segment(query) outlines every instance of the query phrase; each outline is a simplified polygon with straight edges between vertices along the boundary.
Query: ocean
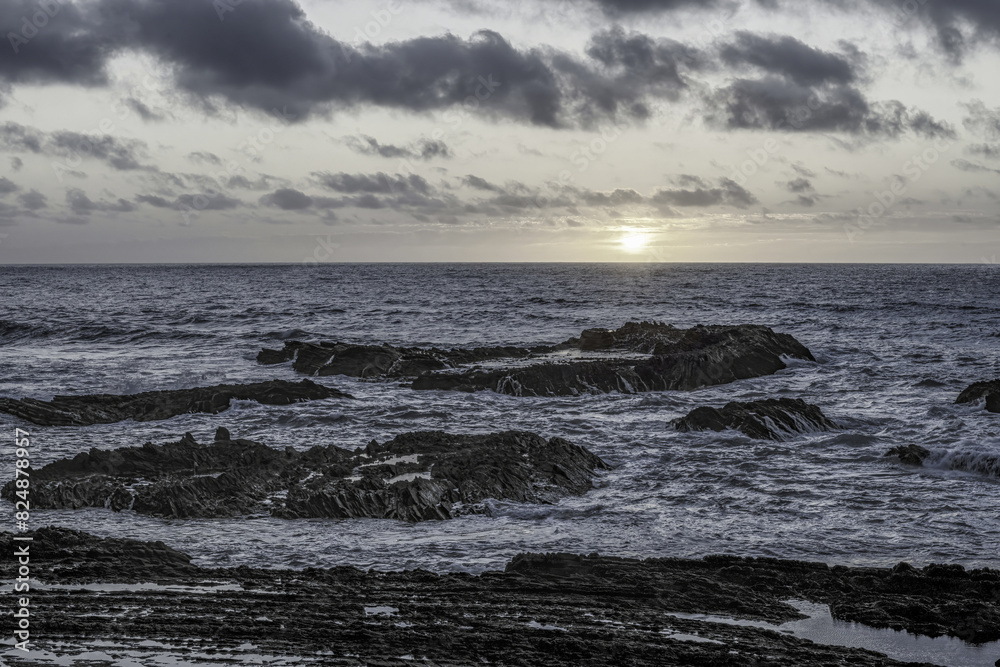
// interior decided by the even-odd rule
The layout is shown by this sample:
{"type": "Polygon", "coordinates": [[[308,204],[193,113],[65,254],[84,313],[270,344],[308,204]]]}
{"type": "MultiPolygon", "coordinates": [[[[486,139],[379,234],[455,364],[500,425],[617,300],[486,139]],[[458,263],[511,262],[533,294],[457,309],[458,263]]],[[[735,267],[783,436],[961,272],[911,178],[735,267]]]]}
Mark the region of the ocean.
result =
{"type": "MultiPolygon", "coordinates": [[[[282,520],[269,518],[165,520],[110,510],[32,511],[32,524],[69,526],[98,535],[165,541],[205,566],[414,568],[476,572],[500,567],[516,553],[560,551],[608,555],[693,557],[722,553],[878,566],[943,562],[995,567],[1000,536],[1000,472],[995,465],[977,474],[949,470],[954,460],[1000,461],[1000,416],[953,401],[971,382],[1000,378],[1000,273],[996,266],[870,265],[550,264],[334,264],[326,265],[164,265],[0,267],[0,396],[48,399],[57,394],[118,393],[297,377],[289,365],[260,366],[256,352],[289,339],[447,346],[557,343],[592,327],[616,328],[628,320],[658,320],[677,325],[755,323],[791,334],[810,349],[818,362],[795,361],[776,375],[693,391],[549,398],[412,390],[395,381],[367,381],[337,376],[319,379],[358,398],[270,407],[243,401],[219,415],[186,415],[159,422],[111,424],[79,428],[26,426],[33,433],[34,467],[80,452],[177,440],[186,431],[205,443],[221,425],[237,436],[279,448],[334,444],[350,449],[417,429],[477,434],[519,428],[583,445],[612,465],[590,493],[546,506],[492,501],[490,514],[414,524],[383,520],[282,520]],[[840,426],[835,432],[806,434],[781,442],[757,442],[737,433],[679,433],[668,424],[695,407],[769,397],[797,397],[817,405],[840,426]],[[907,467],[882,455],[896,445],[919,444],[933,452],[923,468],[907,467]]],[[[13,446],[14,417],[0,415],[13,446]]]]}

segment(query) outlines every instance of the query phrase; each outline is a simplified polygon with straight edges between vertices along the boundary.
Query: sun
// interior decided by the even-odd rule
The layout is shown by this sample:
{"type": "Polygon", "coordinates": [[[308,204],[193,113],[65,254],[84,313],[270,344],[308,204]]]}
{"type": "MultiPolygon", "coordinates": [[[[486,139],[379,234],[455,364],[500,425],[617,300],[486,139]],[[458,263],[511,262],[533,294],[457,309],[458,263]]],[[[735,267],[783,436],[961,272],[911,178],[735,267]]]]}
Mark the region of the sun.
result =
{"type": "Polygon", "coordinates": [[[650,242],[651,238],[647,232],[636,230],[628,230],[619,240],[623,250],[630,253],[636,253],[641,251],[647,247],[650,242]]]}

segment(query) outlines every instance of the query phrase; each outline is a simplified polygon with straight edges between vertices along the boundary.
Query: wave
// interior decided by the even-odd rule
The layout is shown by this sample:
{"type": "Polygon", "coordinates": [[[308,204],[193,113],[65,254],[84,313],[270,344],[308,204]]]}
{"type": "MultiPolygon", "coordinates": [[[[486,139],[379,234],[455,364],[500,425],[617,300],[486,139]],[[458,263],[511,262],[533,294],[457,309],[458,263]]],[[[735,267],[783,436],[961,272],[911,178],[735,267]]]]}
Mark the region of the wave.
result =
{"type": "Polygon", "coordinates": [[[931,454],[924,460],[924,467],[973,473],[993,478],[1000,478],[1000,455],[992,453],[956,450],[931,450],[931,454]]]}

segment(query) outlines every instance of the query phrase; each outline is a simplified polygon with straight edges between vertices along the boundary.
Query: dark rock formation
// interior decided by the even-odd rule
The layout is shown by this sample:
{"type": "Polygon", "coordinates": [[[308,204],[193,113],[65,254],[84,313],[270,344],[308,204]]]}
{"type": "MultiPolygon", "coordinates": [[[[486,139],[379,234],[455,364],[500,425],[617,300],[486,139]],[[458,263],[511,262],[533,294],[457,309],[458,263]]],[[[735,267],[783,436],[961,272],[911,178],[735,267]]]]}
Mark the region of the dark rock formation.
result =
{"type": "Polygon", "coordinates": [[[288,341],[282,350],[263,349],[258,355],[258,363],[271,364],[292,361],[294,370],[311,375],[343,374],[359,377],[416,377],[413,388],[467,391],[490,390],[514,395],[537,396],[559,396],[618,391],[627,393],[673,389],[689,389],[771,374],[786,367],[781,356],[814,360],[808,349],[789,336],[759,325],[700,326],[685,330],[654,322],[629,322],[617,330],[591,329],[558,345],[530,347],[484,347],[469,349],[410,348],[288,341]],[[477,368],[462,368],[483,361],[539,358],[537,363],[527,366],[488,371],[477,368]],[[544,359],[545,355],[573,349],[584,354],[568,360],[544,359]],[[626,355],[618,359],[607,355],[614,351],[626,355]],[[588,359],[586,353],[605,353],[588,359]]]}
{"type": "MultiPolygon", "coordinates": [[[[988,569],[966,570],[957,565],[930,565],[919,570],[903,562],[893,568],[852,568],[807,562],[715,556],[698,559],[632,559],[562,554],[525,554],[514,557],[503,572],[438,574],[423,571],[381,572],[345,567],[303,570],[215,569],[191,567],[189,558],[160,544],[97,538],[77,531],[48,528],[33,532],[32,559],[44,564],[45,583],[124,582],[155,581],[175,588],[132,590],[126,587],[98,594],[63,588],[32,589],[32,606],[45,611],[45,632],[35,641],[58,640],[62,650],[77,654],[96,640],[127,638],[132,662],[144,639],[166,643],[176,651],[203,650],[207,641],[220,662],[250,642],[255,653],[287,657],[289,662],[325,651],[332,665],[404,665],[399,656],[414,656],[436,665],[504,664],[568,667],[714,665],[738,667],[848,665],[895,667],[903,664],[871,651],[818,644],[774,630],[678,618],[671,613],[698,613],[777,623],[802,618],[785,600],[796,598],[827,605],[837,619],[934,636],[945,634],[982,643],[1000,638],[1000,572],[988,569]]],[[[0,549],[13,553],[13,535],[0,532],[0,549]]],[[[113,653],[115,642],[105,642],[100,651],[113,653]]],[[[169,650],[160,643],[153,650],[161,654],[169,650]]]]}
{"type": "MultiPolygon", "coordinates": [[[[590,347],[626,344],[635,347],[652,347],[654,355],[645,360],[615,359],[561,363],[543,363],[521,368],[492,371],[471,370],[459,373],[427,373],[418,377],[412,385],[414,389],[444,389],[465,391],[488,390],[520,396],[559,396],[618,391],[625,393],[666,390],[686,390],[772,374],[787,367],[781,356],[814,360],[809,351],[789,335],[777,333],[766,327],[753,325],[696,327],[681,331],[662,324],[651,330],[651,325],[645,325],[646,337],[634,333],[619,344],[618,331],[601,334],[586,332],[582,338],[590,347]]],[[[634,324],[622,328],[632,330],[634,324]]]]}
{"type": "Polygon", "coordinates": [[[986,410],[993,413],[1000,413],[1000,379],[991,381],[974,383],[964,390],[959,396],[955,402],[959,404],[976,402],[980,400],[984,400],[986,410]]]}
{"type": "Polygon", "coordinates": [[[781,398],[742,403],[730,402],[721,409],[700,406],[684,417],[672,422],[676,429],[683,432],[708,430],[719,431],[730,429],[737,430],[752,438],[760,439],[781,440],[793,434],[829,430],[836,427],[817,406],[806,403],[800,399],[781,398]]]}
{"type": "Polygon", "coordinates": [[[929,450],[918,445],[910,444],[910,445],[894,447],[885,454],[884,457],[898,457],[900,462],[908,465],[921,466],[923,462],[930,454],[929,450]]]}
{"type": "MultiPolygon", "coordinates": [[[[106,451],[95,449],[32,471],[31,506],[38,509],[69,509],[101,507],[163,517],[228,517],[262,513],[281,517],[386,518],[413,521],[450,518],[458,514],[484,512],[481,502],[489,498],[531,503],[549,503],[569,494],[581,495],[590,489],[595,470],[607,467],[597,456],[560,438],[545,439],[530,433],[513,431],[481,436],[451,435],[439,432],[408,433],[381,444],[374,442],[353,452],[332,446],[316,446],[307,451],[279,450],[248,440],[231,440],[226,429],[220,429],[213,444],[200,445],[188,433],[178,442],[106,451]]],[[[10,481],[0,495],[11,500],[16,490],[10,481]]]]}
{"type": "Polygon", "coordinates": [[[74,396],[57,396],[49,402],[27,398],[19,400],[0,397],[0,410],[43,426],[78,426],[118,422],[128,419],[139,421],[161,420],[187,413],[201,413],[216,414],[229,408],[232,400],[251,400],[270,405],[287,405],[295,402],[331,398],[351,398],[350,394],[306,380],[295,382],[273,380],[264,382],[240,385],[220,385],[198,388],[146,392],[126,395],[103,394],[74,396]]]}

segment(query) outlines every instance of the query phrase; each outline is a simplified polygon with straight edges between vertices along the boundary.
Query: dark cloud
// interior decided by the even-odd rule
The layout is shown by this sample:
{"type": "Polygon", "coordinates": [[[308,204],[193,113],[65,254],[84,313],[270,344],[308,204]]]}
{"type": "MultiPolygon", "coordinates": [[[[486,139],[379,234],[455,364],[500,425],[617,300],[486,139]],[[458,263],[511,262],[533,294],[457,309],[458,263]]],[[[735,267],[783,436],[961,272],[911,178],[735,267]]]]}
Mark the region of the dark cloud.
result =
{"type": "Polygon", "coordinates": [[[18,200],[23,207],[28,210],[33,211],[39,210],[48,207],[47,198],[42,194],[36,190],[32,190],[18,196],[18,200]]]}
{"type": "Polygon", "coordinates": [[[88,216],[95,212],[130,212],[136,209],[135,205],[128,201],[123,199],[119,199],[114,202],[107,202],[103,201],[95,202],[88,197],[81,189],[71,188],[66,192],[66,201],[72,212],[79,216],[88,216]]]}
{"type": "Polygon", "coordinates": [[[720,51],[721,61],[732,67],[751,66],[772,74],[780,75],[802,86],[814,86],[827,83],[848,84],[856,81],[855,64],[843,56],[818,50],[790,36],[765,36],[739,31],[732,43],[724,45],[720,51]]]}
{"type": "Polygon", "coordinates": [[[956,159],[951,161],[952,166],[961,171],[972,173],[993,173],[1000,174],[1000,170],[963,159],[956,159]]]}
{"type": "Polygon", "coordinates": [[[215,166],[222,166],[222,161],[218,156],[213,153],[205,151],[197,151],[188,154],[187,158],[192,161],[197,163],[214,165],[215,166]]]}
{"type": "Polygon", "coordinates": [[[49,135],[46,145],[47,152],[69,158],[80,156],[100,160],[115,170],[126,171],[146,168],[138,161],[145,151],[146,144],[138,140],[117,138],[109,135],[90,135],[67,131],[59,131],[49,135]]]}
{"type": "Polygon", "coordinates": [[[788,191],[794,193],[805,193],[812,192],[814,189],[810,181],[805,178],[798,178],[784,184],[788,191]]]}
{"type": "Polygon", "coordinates": [[[818,197],[814,195],[799,195],[795,201],[798,205],[806,207],[814,207],[818,200],[818,197]]]}
{"type": "Polygon", "coordinates": [[[12,171],[17,172],[22,169],[24,164],[23,160],[20,157],[14,156],[10,158],[10,163],[12,171]]]}
{"type": "Polygon", "coordinates": [[[125,100],[125,104],[139,115],[142,120],[148,122],[158,122],[166,119],[166,115],[160,112],[153,110],[140,100],[134,97],[130,97],[125,100]]]}
{"type": "Polygon", "coordinates": [[[36,129],[28,127],[12,122],[0,123],[0,148],[7,151],[41,153],[44,134],[36,129]]]}
{"type": "Polygon", "coordinates": [[[349,194],[388,194],[414,192],[422,194],[428,194],[433,190],[426,179],[416,174],[404,175],[391,175],[380,172],[375,174],[358,174],[319,172],[315,172],[312,177],[320,185],[334,191],[349,194]]]}
{"type": "Polygon", "coordinates": [[[810,178],[815,178],[817,174],[803,165],[798,163],[795,163],[790,165],[793,170],[802,177],[812,179],[810,178]]]}
{"type": "Polygon", "coordinates": [[[139,161],[145,156],[146,144],[140,140],[118,138],[108,135],[91,135],[68,131],[48,133],[12,122],[8,122],[0,125],[0,149],[15,152],[25,152],[38,153],[72,159],[77,158],[89,158],[101,161],[116,170],[124,170],[151,169],[139,161]]]}
{"type": "Polygon", "coordinates": [[[977,135],[992,140],[1000,139],[1000,108],[990,109],[980,100],[974,100],[969,103],[963,105],[969,114],[963,121],[964,128],[977,135]]]}
{"type": "Polygon", "coordinates": [[[699,188],[691,190],[678,189],[674,190],[660,190],[649,199],[655,204],[682,207],[707,207],[723,205],[739,208],[746,208],[758,202],[755,196],[731,179],[724,178],[719,181],[720,187],[712,188],[699,188]]]}
{"type": "Polygon", "coordinates": [[[158,208],[170,209],[182,211],[217,211],[234,209],[243,205],[242,201],[217,192],[208,192],[197,194],[183,194],[173,200],[169,200],[157,195],[140,195],[136,197],[136,201],[158,208]]]}
{"type": "Polygon", "coordinates": [[[0,197],[6,196],[6,195],[20,190],[20,187],[8,179],[4,177],[0,177],[0,197]]]}
{"type": "Polygon", "coordinates": [[[851,86],[841,85],[828,85],[815,88],[801,85],[785,77],[771,76],[758,80],[738,79],[729,86],[715,93],[710,100],[715,108],[709,112],[707,120],[715,126],[731,129],[762,129],[795,132],[840,132],[855,135],[896,138],[908,131],[929,138],[954,136],[954,131],[944,123],[936,121],[923,111],[909,109],[898,101],[870,103],[859,90],[851,86]]]}
{"type": "Polygon", "coordinates": [[[970,145],[965,148],[965,153],[988,159],[1000,159],[1000,144],[988,144],[984,143],[970,145]]]}
{"type": "Polygon", "coordinates": [[[423,138],[405,146],[398,146],[390,144],[381,144],[375,138],[365,135],[360,135],[356,137],[347,137],[344,142],[349,148],[361,154],[378,156],[388,158],[403,158],[427,160],[438,158],[451,158],[452,152],[444,141],[423,138]]]}
{"type": "Polygon", "coordinates": [[[473,175],[469,175],[463,178],[463,183],[475,189],[484,191],[499,192],[503,192],[502,188],[480,177],[473,175]]]}
{"type": "Polygon", "coordinates": [[[276,191],[261,198],[261,204],[278,208],[285,210],[301,210],[310,208],[313,204],[313,198],[297,190],[289,188],[283,188],[276,191]]]}

